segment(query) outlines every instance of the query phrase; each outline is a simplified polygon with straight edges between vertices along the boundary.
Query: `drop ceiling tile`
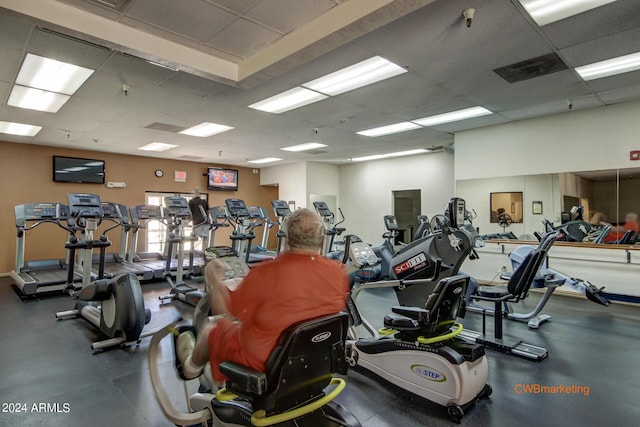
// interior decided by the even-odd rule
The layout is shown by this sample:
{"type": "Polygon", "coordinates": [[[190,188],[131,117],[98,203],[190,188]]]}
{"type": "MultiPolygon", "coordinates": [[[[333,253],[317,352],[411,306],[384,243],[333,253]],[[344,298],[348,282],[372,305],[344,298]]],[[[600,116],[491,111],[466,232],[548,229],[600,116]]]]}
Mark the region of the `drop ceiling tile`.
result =
{"type": "Polygon", "coordinates": [[[16,14],[12,14],[7,11],[1,12],[4,10],[0,8],[0,47],[8,47],[16,49],[23,49],[31,31],[33,24],[28,19],[23,18],[16,14]]]}
{"type": "MultiPolygon", "coordinates": [[[[0,62],[0,81],[10,82],[12,83],[15,79],[19,71],[24,55],[22,50],[8,47],[2,49],[2,59],[0,62]]],[[[0,99],[4,99],[1,93],[0,94],[0,99]]]]}
{"type": "Polygon", "coordinates": [[[634,29],[613,34],[609,36],[587,42],[566,48],[560,51],[570,65],[576,67],[636,52],[640,52],[640,27],[634,29]]]}
{"type": "Polygon", "coordinates": [[[637,27],[640,20],[640,3],[636,0],[619,0],[614,2],[542,27],[540,28],[557,48],[562,49],[612,35],[616,33],[626,31],[637,27]]]}
{"type": "Polygon", "coordinates": [[[539,104],[515,109],[502,112],[501,115],[512,120],[520,120],[544,116],[554,114],[569,113],[583,109],[602,106],[599,100],[592,94],[572,99],[572,108],[570,111],[567,100],[558,100],[543,104],[539,104]]]}
{"type": "Polygon", "coordinates": [[[167,80],[174,75],[176,71],[149,63],[144,60],[121,54],[115,54],[109,59],[101,69],[100,72],[108,73],[116,76],[121,86],[126,83],[131,86],[131,95],[134,90],[138,90],[155,86],[167,80]]]}
{"type": "Polygon", "coordinates": [[[592,80],[586,83],[589,87],[598,93],[605,91],[627,87],[632,87],[640,83],[640,70],[636,71],[613,76],[592,80]]]}
{"type": "Polygon", "coordinates": [[[215,4],[227,9],[237,14],[242,15],[254,6],[259,3],[260,0],[204,0],[210,3],[215,4]]]}
{"type": "Polygon", "coordinates": [[[263,1],[249,11],[245,16],[285,34],[303,26],[318,16],[336,6],[337,5],[329,0],[271,0],[267,1],[263,1]]]}
{"type": "Polygon", "coordinates": [[[205,44],[209,46],[228,52],[243,58],[247,58],[259,50],[267,46],[281,36],[278,33],[244,19],[239,19],[220,32],[205,44]]]}
{"type": "Polygon", "coordinates": [[[640,84],[636,84],[629,86],[598,92],[598,96],[607,104],[611,104],[629,101],[634,100],[640,98],[640,84]]]}
{"type": "Polygon", "coordinates": [[[212,4],[198,0],[135,0],[126,12],[127,16],[134,19],[197,41],[203,41],[208,39],[235,20],[237,16],[212,4]]]}

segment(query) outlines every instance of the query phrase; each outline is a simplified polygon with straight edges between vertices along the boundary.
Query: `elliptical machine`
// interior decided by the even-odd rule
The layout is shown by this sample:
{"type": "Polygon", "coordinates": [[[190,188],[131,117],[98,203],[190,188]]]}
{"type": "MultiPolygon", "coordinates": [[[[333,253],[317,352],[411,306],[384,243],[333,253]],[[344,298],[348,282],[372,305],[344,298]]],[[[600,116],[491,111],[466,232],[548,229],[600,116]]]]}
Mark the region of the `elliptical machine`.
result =
{"type": "Polygon", "coordinates": [[[325,234],[327,235],[326,244],[322,254],[327,255],[334,253],[334,247],[335,237],[341,235],[346,229],[342,227],[337,227],[345,221],[344,215],[339,207],[338,210],[341,217],[340,221],[336,222],[335,214],[331,211],[326,202],[320,201],[314,201],[313,205],[316,211],[322,218],[325,225],[325,234]]]}
{"type": "Polygon", "coordinates": [[[284,251],[284,241],[285,235],[284,231],[282,227],[284,220],[291,212],[288,202],[281,200],[273,200],[271,203],[274,210],[274,213],[278,227],[278,231],[276,235],[278,240],[277,246],[276,253],[279,254],[284,251]]]}
{"type": "Polygon", "coordinates": [[[68,194],[69,216],[69,226],[65,227],[73,236],[65,245],[71,252],[68,273],[69,277],[68,290],[73,299],[77,301],[73,310],[56,313],[56,319],[61,320],[78,317],[82,317],[101,331],[108,339],[92,343],[91,347],[94,353],[118,346],[122,348],[134,343],[138,344],[142,338],[152,333],[142,333],[145,324],[149,324],[152,312],[144,307],[144,300],[140,284],[136,276],[132,274],[123,274],[110,279],[104,279],[104,258],[105,248],[111,244],[104,235],[98,240],[93,240],[93,233],[97,228],[102,218],[102,208],[99,196],[94,194],[74,194],[68,194]],[[78,289],[73,283],[76,250],[82,250],[83,272],[82,289],[78,289]],[[95,247],[100,249],[100,262],[98,280],[91,282],[92,251],[95,247]],[[80,240],[74,236],[76,231],[82,231],[80,240]]]}

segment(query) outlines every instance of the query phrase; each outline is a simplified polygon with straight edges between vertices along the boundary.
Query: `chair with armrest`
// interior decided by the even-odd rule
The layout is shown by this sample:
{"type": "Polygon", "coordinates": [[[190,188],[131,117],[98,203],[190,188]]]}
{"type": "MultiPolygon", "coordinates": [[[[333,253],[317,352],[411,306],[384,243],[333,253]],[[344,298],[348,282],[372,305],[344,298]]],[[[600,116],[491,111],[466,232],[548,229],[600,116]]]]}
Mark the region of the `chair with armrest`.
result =
{"type": "Polygon", "coordinates": [[[457,317],[465,317],[465,305],[464,298],[470,278],[464,275],[458,275],[442,279],[436,286],[433,292],[429,295],[424,308],[415,307],[397,306],[392,307],[392,313],[386,316],[384,320],[385,327],[399,331],[400,339],[411,342],[416,341],[433,343],[447,340],[456,335],[460,326],[452,333],[451,329],[457,317]]]}
{"type": "MultiPolygon", "coordinates": [[[[326,406],[344,387],[344,381],[333,377],[334,372],[346,373],[348,367],[345,357],[345,343],[348,325],[348,315],[343,312],[296,323],[282,333],[277,345],[267,362],[266,372],[259,372],[233,362],[224,362],[219,365],[220,371],[228,378],[225,392],[239,396],[249,402],[252,410],[251,421],[253,425],[270,425],[301,417],[314,411],[326,411],[326,406]],[[324,389],[331,384],[336,386],[332,392],[325,394],[324,389]]],[[[213,411],[220,420],[227,423],[237,422],[238,412],[235,403],[216,398],[212,403],[213,411]]],[[[347,425],[359,425],[350,413],[351,417],[347,425]]],[[[313,425],[326,425],[316,420],[313,425]]]]}

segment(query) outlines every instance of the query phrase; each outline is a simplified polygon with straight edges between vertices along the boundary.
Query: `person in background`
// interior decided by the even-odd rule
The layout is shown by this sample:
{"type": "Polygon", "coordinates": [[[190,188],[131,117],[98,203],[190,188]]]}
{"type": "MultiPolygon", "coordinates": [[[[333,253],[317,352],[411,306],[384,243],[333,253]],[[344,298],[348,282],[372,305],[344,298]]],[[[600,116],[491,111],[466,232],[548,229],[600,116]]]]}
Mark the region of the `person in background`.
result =
{"type": "Polygon", "coordinates": [[[210,300],[211,311],[214,315],[198,333],[197,340],[191,331],[181,333],[177,340],[176,351],[185,377],[194,378],[200,375],[205,364],[209,361],[214,380],[220,385],[226,380],[217,367],[222,361],[231,361],[264,372],[269,357],[283,331],[294,323],[339,312],[345,309],[349,288],[349,280],[342,264],[319,255],[325,240],[325,230],[323,220],[317,214],[308,209],[301,209],[287,216],[283,225],[286,241],[286,251],[272,261],[262,263],[252,269],[236,290],[231,292],[223,282],[225,267],[221,261],[213,260],[206,265],[205,274],[210,291],[207,296],[210,300]]]}
{"type": "MultiPolygon", "coordinates": [[[[195,195],[189,202],[189,208],[190,208],[192,224],[194,228],[194,233],[197,237],[202,238],[203,243],[208,237],[209,229],[209,223],[207,220],[209,206],[207,201],[201,197],[201,190],[197,187],[194,191],[195,195]]],[[[206,248],[202,247],[203,251],[206,248]]]]}
{"type": "Polygon", "coordinates": [[[602,213],[603,212],[596,211],[592,216],[589,222],[590,225],[596,226],[600,226],[602,222],[606,222],[607,218],[606,214],[602,213]]]}
{"type": "MultiPolygon", "coordinates": [[[[638,216],[635,212],[628,212],[625,217],[625,221],[623,225],[613,226],[612,224],[611,230],[603,242],[608,243],[613,243],[617,241],[625,235],[626,231],[630,230],[636,233],[639,231],[638,216]]],[[[611,225],[608,222],[602,221],[600,224],[604,226],[611,225]]]]}

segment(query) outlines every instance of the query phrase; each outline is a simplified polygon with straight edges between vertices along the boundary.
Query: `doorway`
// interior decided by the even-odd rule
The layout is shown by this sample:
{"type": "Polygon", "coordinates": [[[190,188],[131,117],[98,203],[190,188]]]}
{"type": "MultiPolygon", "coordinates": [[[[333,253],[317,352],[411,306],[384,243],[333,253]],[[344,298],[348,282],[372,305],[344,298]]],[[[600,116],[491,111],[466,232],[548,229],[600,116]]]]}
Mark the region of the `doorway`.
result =
{"type": "Polygon", "coordinates": [[[398,235],[397,240],[407,243],[411,242],[418,227],[417,220],[417,216],[421,214],[421,190],[403,190],[399,191],[392,191],[393,199],[394,214],[401,230],[398,235]]]}

